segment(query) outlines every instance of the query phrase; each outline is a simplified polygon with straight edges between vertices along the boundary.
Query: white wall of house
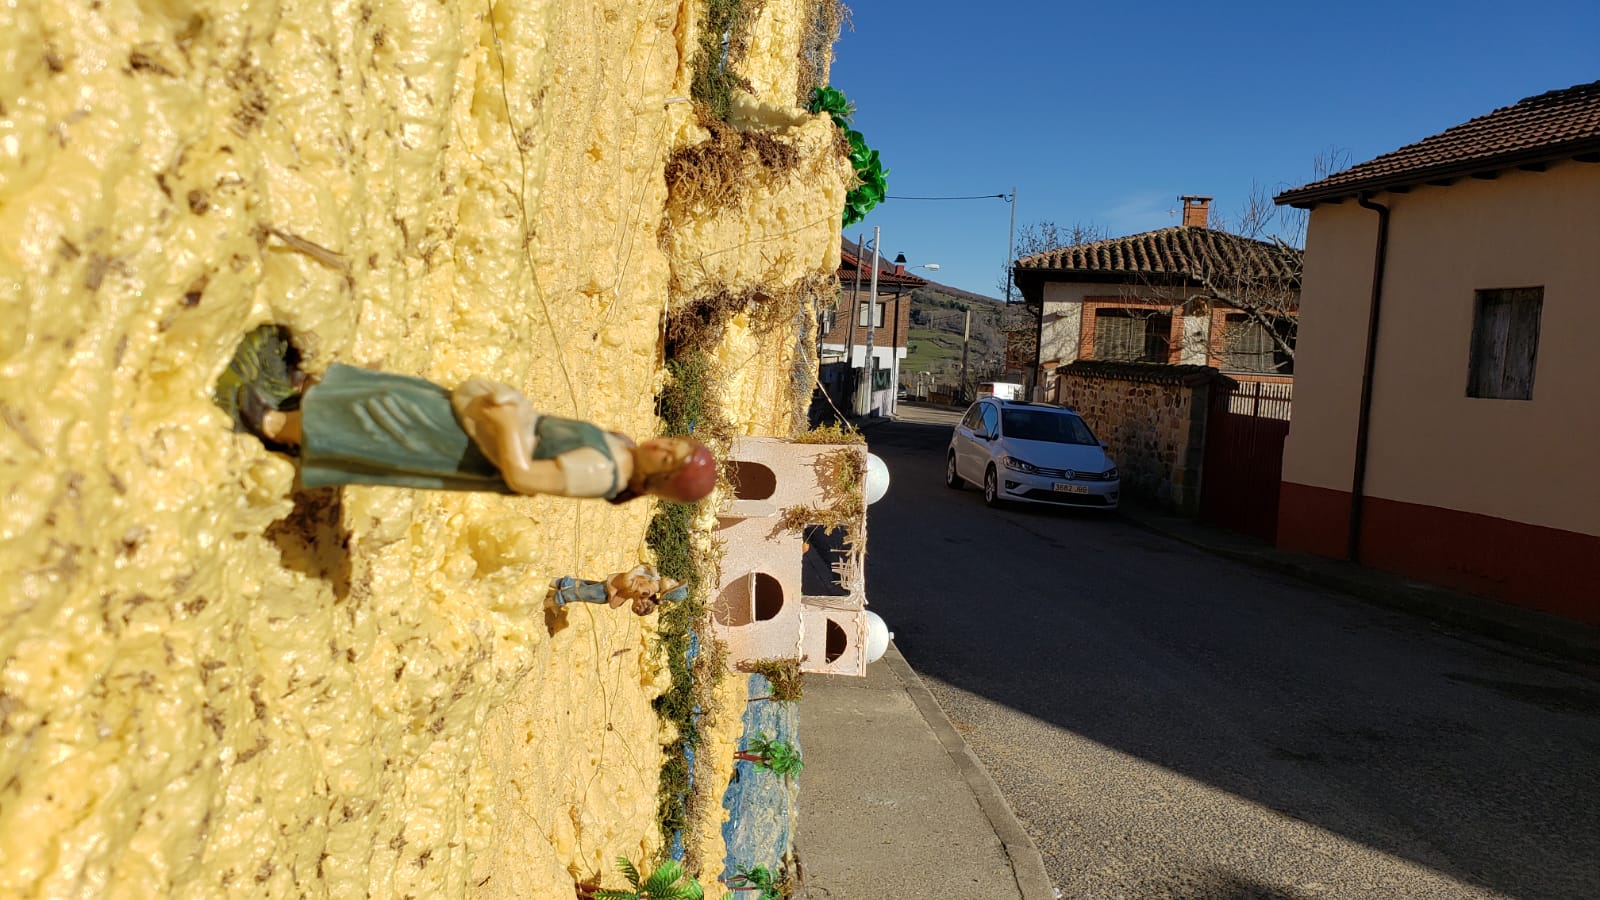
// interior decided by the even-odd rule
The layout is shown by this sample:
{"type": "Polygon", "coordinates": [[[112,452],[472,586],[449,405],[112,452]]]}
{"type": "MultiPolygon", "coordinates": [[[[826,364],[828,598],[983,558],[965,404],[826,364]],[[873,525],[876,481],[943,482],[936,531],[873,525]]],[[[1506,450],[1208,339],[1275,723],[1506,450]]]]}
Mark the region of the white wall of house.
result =
{"type": "MultiPolygon", "coordinates": [[[[888,388],[874,392],[871,402],[871,411],[881,415],[894,415],[896,400],[896,391],[899,380],[899,364],[907,352],[905,347],[884,346],[875,342],[872,355],[874,370],[890,372],[888,388]]],[[[865,343],[855,345],[850,356],[851,367],[855,369],[865,368],[867,358],[865,343]]]]}
{"type": "Polygon", "coordinates": [[[1209,315],[1184,316],[1180,364],[1205,366],[1209,358],[1209,335],[1211,320],[1209,315]]]}
{"type": "MultiPolygon", "coordinates": [[[[1600,165],[1571,162],[1540,172],[1509,171],[1494,180],[1469,179],[1376,198],[1392,209],[1381,326],[1375,364],[1366,492],[1373,497],[1485,515],[1591,535],[1600,535],[1600,355],[1600,165]],[[1534,383],[1531,400],[1487,399],[1466,396],[1477,290],[1543,287],[1534,383]]],[[[1296,367],[1295,417],[1286,448],[1283,477],[1286,482],[1350,492],[1378,214],[1350,202],[1318,206],[1310,215],[1296,367]]]]}
{"type": "Polygon", "coordinates": [[[1119,289],[1116,285],[1046,282],[1043,286],[1044,319],[1039,358],[1045,362],[1059,360],[1063,365],[1078,358],[1080,331],[1082,324],[1082,302],[1086,297],[1114,293],[1119,289]]]}
{"type": "MultiPolygon", "coordinates": [[[[1078,359],[1082,329],[1093,326],[1092,322],[1085,323],[1082,304],[1086,298],[1102,299],[1125,296],[1132,300],[1137,297],[1157,295],[1155,289],[1114,284],[1046,282],[1043,287],[1045,311],[1041,361],[1058,361],[1063,365],[1078,359]]],[[[1185,317],[1180,363],[1202,365],[1207,364],[1210,316],[1204,314],[1185,317]]]]}

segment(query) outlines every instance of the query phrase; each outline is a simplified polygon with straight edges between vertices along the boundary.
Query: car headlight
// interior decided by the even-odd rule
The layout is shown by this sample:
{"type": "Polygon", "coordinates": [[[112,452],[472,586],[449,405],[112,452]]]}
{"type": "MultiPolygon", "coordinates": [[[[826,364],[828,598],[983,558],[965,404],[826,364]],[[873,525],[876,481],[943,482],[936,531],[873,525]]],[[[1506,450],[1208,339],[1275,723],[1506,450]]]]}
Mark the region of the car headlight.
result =
{"type": "Polygon", "coordinates": [[[1118,480],[1119,478],[1119,470],[1114,466],[1107,470],[1102,474],[1102,478],[1107,481],[1118,480]]]}
{"type": "Polygon", "coordinates": [[[1037,467],[1027,462],[1014,457],[1008,456],[1004,458],[1004,463],[1007,468],[1028,473],[1037,473],[1037,467]]]}

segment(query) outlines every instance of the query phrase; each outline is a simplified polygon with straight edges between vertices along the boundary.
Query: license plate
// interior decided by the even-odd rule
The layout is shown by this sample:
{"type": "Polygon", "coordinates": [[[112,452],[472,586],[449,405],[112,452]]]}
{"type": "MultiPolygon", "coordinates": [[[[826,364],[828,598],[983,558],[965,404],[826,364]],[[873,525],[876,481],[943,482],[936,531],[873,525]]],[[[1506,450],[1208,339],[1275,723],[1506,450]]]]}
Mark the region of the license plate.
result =
{"type": "Polygon", "coordinates": [[[1087,494],[1089,489],[1085,486],[1065,483],[1057,483],[1052,486],[1055,492],[1078,494],[1087,494]]]}

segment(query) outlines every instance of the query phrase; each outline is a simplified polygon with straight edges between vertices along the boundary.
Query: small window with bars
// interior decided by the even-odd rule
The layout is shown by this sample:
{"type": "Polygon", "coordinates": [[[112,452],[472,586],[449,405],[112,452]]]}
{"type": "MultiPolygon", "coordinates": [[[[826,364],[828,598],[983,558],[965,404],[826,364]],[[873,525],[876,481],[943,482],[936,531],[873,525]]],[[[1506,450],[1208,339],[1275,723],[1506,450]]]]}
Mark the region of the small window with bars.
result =
{"type": "Polygon", "coordinates": [[[1467,397],[1491,399],[1532,400],[1543,297],[1543,287],[1476,290],[1467,389],[1467,397]]]}
{"type": "Polygon", "coordinates": [[[868,321],[869,307],[871,310],[872,320],[871,327],[878,328],[883,327],[885,302],[874,303],[862,302],[858,305],[857,327],[868,327],[868,321]]]}
{"type": "Polygon", "coordinates": [[[1294,345],[1294,324],[1286,319],[1275,320],[1273,327],[1282,343],[1261,323],[1247,314],[1227,314],[1224,321],[1223,349],[1220,369],[1243,373],[1293,375],[1293,357],[1284,349],[1283,344],[1294,345]]]}
{"type": "Polygon", "coordinates": [[[1167,363],[1170,357],[1172,317],[1168,315],[1125,309],[1101,309],[1094,312],[1094,358],[1100,360],[1138,362],[1167,363]]]}

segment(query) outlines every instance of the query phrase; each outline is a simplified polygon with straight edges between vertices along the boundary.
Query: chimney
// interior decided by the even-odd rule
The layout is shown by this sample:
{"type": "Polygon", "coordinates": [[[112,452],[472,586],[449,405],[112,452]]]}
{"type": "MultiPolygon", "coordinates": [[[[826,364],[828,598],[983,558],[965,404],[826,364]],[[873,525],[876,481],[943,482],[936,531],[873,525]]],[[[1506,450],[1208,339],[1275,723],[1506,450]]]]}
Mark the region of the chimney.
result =
{"type": "Polygon", "coordinates": [[[1182,225],[1204,228],[1208,227],[1209,206],[1213,197],[1186,195],[1179,198],[1183,205],[1183,214],[1182,225]]]}
{"type": "Polygon", "coordinates": [[[894,261],[894,274],[898,276],[903,276],[906,272],[906,258],[904,254],[900,252],[894,261]]]}

